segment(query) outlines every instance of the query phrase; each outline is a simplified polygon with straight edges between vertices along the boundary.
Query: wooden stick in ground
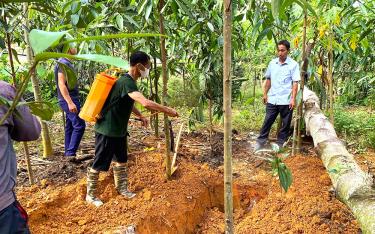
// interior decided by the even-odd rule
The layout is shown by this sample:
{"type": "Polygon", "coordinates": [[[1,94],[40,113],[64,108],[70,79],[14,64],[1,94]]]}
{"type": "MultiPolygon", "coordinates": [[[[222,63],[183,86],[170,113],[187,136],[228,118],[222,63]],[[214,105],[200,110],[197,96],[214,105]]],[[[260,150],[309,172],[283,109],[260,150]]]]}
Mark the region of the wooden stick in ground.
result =
{"type": "Polygon", "coordinates": [[[184,123],[182,123],[180,127],[180,128],[177,138],[176,142],[174,155],[173,158],[171,165],[171,174],[174,175],[172,174],[176,171],[177,167],[178,166],[175,166],[177,155],[179,147],[179,144],[180,140],[183,127],[184,123]]]}
{"type": "Polygon", "coordinates": [[[30,157],[29,150],[27,142],[23,142],[24,150],[26,158],[27,169],[29,180],[30,185],[33,185],[34,183],[33,171],[32,170],[30,161],[30,157]]]}
{"type": "MultiPolygon", "coordinates": [[[[292,156],[295,156],[297,151],[296,147],[297,147],[296,141],[297,133],[296,135],[297,131],[297,126],[298,122],[297,121],[298,117],[299,116],[295,116],[293,119],[294,126],[293,127],[292,145],[292,156]]],[[[298,113],[296,114],[298,115],[298,113]]]]}
{"type": "Polygon", "coordinates": [[[345,146],[337,136],[334,127],[327,117],[324,115],[319,107],[319,99],[315,93],[305,87],[304,90],[304,104],[305,108],[304,115],[307,133],[313,137],[314,144],[331,179],[334,188],[341,201],[343,201],[352,211],[364,233],[371,233],[375,234],[375,190],[373,180],[371,176],[363,171],[356,162],[353,155],[348,152],[345,146]]]}

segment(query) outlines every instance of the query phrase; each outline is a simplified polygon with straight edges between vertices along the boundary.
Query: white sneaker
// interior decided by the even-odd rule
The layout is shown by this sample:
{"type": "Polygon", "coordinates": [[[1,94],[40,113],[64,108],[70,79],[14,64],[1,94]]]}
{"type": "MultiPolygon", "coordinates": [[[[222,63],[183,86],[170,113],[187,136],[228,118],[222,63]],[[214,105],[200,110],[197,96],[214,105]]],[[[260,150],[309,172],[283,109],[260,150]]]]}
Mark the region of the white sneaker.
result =
{"type": "Polygon", "coordinates": [[[101,207],[99,206],[103,205],[103,202],[98,198],[87,195],[86,196],[86,202],[89,202],[87,203],[92,204],[96,206],[97,207],[101,207]]]}
{"type": "Polygon", "coordinates": [[[264,144],[262,144],[258,142],[256,142],[254,148],[254,152],[256,152],[264,149],[264,144]]]}
{"type": "Polygon", "coordinates": [[[284,144],[278,143],[271,143],[272,150],[277,153],[282,151],[286,148],[284,148],[284,144]]]}
{"type": "Polygon", "coordinates": [[[119,193],[129,199],[130,199],[136,196],[136,193],[133,193],[127,190],[123,192],[119,192],[119,193]]]}

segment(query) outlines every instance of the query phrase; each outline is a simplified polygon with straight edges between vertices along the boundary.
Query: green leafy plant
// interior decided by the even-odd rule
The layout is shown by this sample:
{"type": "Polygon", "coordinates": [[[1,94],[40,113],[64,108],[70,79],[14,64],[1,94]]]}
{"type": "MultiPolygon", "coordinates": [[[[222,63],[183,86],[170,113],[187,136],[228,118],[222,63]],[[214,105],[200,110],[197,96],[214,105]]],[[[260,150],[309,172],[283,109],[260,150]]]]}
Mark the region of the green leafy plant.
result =
{"type": "Polygon", "coordinates": [[[290,170],[285,164],[282,160],[282,159],[276,156],[274,156],[271,161],[271,165],[273,170],[273,172],[277,173],[277,174],[279,178],[280,186],[285,190],[283,191],[287,192],[292,183],[292,174],[290,170]]]}
{"type": "Polygon", "coordinates": [[[281,157],[281,156],[285,151],[284,149],[280,149],[278,145],[276,144],[272,144],[272,151],[270,150],[261,150],[257,152],[257,153],[261,152],[265,154],[266,156],[267,157],[255,156],[266,161],[270,162],[272,170],[272,174],[275,176],[278,176],[280,185],[282,189],[286,192],[287,192],[291,185],[293,181],[292,174],[290,170],[283,161],[281,157]]]}

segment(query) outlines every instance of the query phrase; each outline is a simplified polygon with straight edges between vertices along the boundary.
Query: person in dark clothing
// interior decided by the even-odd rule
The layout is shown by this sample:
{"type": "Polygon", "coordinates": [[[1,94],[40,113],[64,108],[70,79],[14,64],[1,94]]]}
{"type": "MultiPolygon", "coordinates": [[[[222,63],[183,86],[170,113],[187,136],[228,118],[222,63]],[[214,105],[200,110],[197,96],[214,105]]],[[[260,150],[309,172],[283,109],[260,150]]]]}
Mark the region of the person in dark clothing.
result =
{"type": "MultiPolygon", "coordinates": [[[[65,131],[65,156],[71,156],[75,157],[77,151],[85,130],[85,122],[78,116],[80,109],[79,93],[77,84],[70,90],[67,83],[67,78],[64,73],[63,69],[60,64],[64,64],[74,70],[73,64],[69,59],[65,58],[61,58],[57,60],[54,71],[55,79],[57,86],[57,91],[58,101],[61,108],[65,113],[66,118],[65,131]]],[[[70,47],[67,53],[73,55],[77,53],[77,49],[70,47]]]]}
{"type": "MultiPolygon", "coordinates": [[[[0,233],[3,234],[26,233],[30,233],[27,222],[27,214],[18,201],[17,201],[14,189],[16,184],[17,170],[17,162],[15,152],[13,146],[13,140],[20,141],[31,141],[39,139],[41,129],[40,124],[36,117],[31,114],[29,109],[25,106],[21,106],[17,108],[19,115],[11,114],[0,126],[0,233]]],[[[3,81],[0,81],[0,96],[8,100],[13,100],[16,94],[15,88],[9,84],[3,81]]],[[[2,119],[6,113],[8,109],[5,105],[0,105],[0,119],[2,119]]]]}
{"type": "Polygon", "coordinates": [[[299,64],[287,55],[290,49],[290,43],[284,39],[278,43],[277,47],[278,53],[278,58],[273,59],[269,64],[265,74],[266,80],[263,97],[263,101],[266,106],[266,116],[255,146],[255,151],[262,149],[266,142],[267,142],[270,130],[279,113],[283,122],[276,142],[281,149],[289,136],[289,131],[292,118],[292,115],[295,104],[296,95],[300,78],[299,64]]]}
{"type": "Polygon", "coordinates": [[[112,88],[108,97],[102,109],[101,118],[96,121],[95,128],[95,156],[92,166],[88,168],[87,175],[87,190],[86,201],[91,204],[98,206],[103,204],[101,200],[96,196],[96,192],[98,184],[99,171],[108,171],[112,160],[115,162],[113,166],[114,178],[115,187],[119,193],[127,198],[135,197],[135,193],[130,192],[127,187],[127,169],[126,165],[127,159],[127,151],[126,140],[128,123],[131,113],[135,114],[142,122],[144,126],[148,126],[148,121],[134,105],[135,101],[139,103],[146,108],[155,111],[163,112],[172,117],[177,117],[178,113],[173,109],[159,104],[145,98],[139,91],[136,83],[138,79],[148,77],[151,65],[150,58],[146,53],[139,51],[132,54],[130,58],[130,68],[128,73],[121,75],[112,88]]]}

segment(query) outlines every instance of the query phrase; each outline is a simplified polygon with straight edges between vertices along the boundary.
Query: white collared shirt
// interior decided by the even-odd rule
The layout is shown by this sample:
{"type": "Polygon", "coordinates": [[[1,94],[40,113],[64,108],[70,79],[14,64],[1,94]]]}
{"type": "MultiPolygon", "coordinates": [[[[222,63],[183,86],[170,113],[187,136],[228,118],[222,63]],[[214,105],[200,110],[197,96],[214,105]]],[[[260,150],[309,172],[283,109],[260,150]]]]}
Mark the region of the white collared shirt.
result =
{"type": "Polygon", "coordinates": [[[283,64],[280,63],[279,58],[273,59],[269,64],[265,74],[266,78],[271,80],[271,87],[268,93],[268,103],[275,105],[288,105],[290,104],[293,82],[297,82],[300,81],[300,75],[299,64],[294,60],[288,56],[283,64]]]}

